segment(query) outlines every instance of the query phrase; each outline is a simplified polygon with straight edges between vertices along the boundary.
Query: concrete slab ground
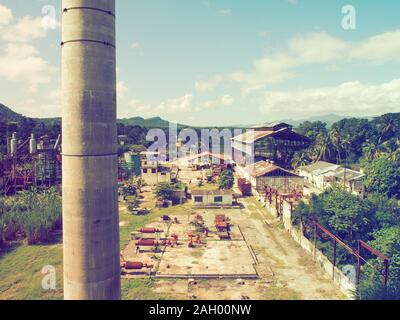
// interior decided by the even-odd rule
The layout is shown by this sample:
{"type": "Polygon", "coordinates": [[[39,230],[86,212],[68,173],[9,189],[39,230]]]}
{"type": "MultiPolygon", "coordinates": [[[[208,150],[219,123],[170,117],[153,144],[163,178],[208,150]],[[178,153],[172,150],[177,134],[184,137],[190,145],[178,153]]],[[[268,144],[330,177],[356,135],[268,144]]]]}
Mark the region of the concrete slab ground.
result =
{"type": "Polygon", "coordinates": [[[208,241],[204,246],[190,249],[186,246],[181,246],[177,248],[167,248],[163,255],[159,268],[157,272],[157,276],[188,277],[196,278],[197,276],[202,277],[202,276],[228,278],[252,277],[257,278],[257,274],[254,268],[254,261],[245,241],[208,241]]]}
{"type": "MultiPolygon", "coordinates": [[[[171,225],[166,235],[178,234],[180,245],[176,248],[166,248],[163,253],[142,253],[135,256],[135,246],[130,243],[124,251],[127,258],[143,262],[149,259],[155,263],[156,269],[151,281],[151,289],[147,285],[145,289],[172,299],[200,299],[205,300],[220,299],[224,300],[237,299],[267,300],[278,299],[302,299],[306,300],[345,299],[332,281],[322,270],[280,226],[279,222],[270,215],[266,209],[262,207],[254,197],[239,199],[243,207],[239,209],[192,209],[188,204],[167,209],[166,212],[172,217],[177,217],[180,223],[171,225]],[[188,248],[188,232],[196,233],[195,225],[191,224],[197,214],[202,215],[206,226],[211,231],[207,239],[203,239],[204,245],[194,249],[188,248]],[[231,241],[220,241],[213,226],[215,214],[224,214],[230,218],[232,226],[231,241]],[[212,276],[216,274],[230,274],[232,278],[216,278],[212,276]],[[257,275],[257,279],[241,277],[244,273],[257,275]],[[202,278],[194,275],[207,275],[202,278]],[[196,278],[195,283],[189,278],[196,278]]],[[[155,217],[154,221],[145,227],[166,228],[161,225],[160,219],[155,217]]],[[[153,198],[145,204],[154,202],[153,198]]],[[[149,276],[141,275],[145,280],[149,276]]],[[[135,278],[131,281],[143,281],[135,278]]],[[[145,197],[150,196],[150,191],[145,197]]]]}
{"type": "Polygon", "coordinates": [[[144,248],[138,253],[136,249],[136,240],[130,241],[127,247],[122,252],[125,259],[129,261],[135,261],[155,264],[155,273],[156,277],[196,277],[251,278],[258,278],[257,273],[254,267],[255,261],[247,244],[239,228],[239,224],[235,221],[240,215],[239,210],[216,210],[211,209],[199,211],[206,225],[210,230],[208,238],[201,234],[202,244],[196,245],[194,249],[188,247],[189,238],[188,234],[199,234],[192,223],[195,219],[197,213],[187,217],[183,216],[179,217],[179,224],[173,223],[168,225],[161,222],[154,222],[146,226],[146,228],[157,228],[165,231],[158,237],[155,235],[146,235],[146,237],[157,239],[164,238],[169,238],[173,233],[179,236],[178,247],[160,246],[158,253],[150,248],[144,248]],[[230,232],[231,240],[220,240],[214,225],[215,214],[224,214],[231,219],[232,226],[230,232]]]}

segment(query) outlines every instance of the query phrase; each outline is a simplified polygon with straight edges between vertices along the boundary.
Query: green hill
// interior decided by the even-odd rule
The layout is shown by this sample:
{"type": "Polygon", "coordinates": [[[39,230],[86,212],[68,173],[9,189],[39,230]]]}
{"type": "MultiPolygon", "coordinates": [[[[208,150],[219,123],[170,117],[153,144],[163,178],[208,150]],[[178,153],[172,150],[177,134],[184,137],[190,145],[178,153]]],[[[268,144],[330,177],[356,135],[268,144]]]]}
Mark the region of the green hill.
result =
{"type": "Polygon", "coordinates": [[[5,122],[18,122],[25,118],[24,116],[13,111],[9,108],[6,106],[2,104],[0,104],[0,119],[5,122]]]}

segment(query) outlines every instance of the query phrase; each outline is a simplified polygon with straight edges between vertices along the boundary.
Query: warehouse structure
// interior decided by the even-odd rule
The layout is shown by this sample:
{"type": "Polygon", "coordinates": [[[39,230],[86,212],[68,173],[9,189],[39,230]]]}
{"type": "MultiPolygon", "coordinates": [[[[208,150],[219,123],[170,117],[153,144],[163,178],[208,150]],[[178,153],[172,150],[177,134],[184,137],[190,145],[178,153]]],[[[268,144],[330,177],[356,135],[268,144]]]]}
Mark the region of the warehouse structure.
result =
{"type": "Polygon", "coordinates": [[[276,190],[283,193],[297,191],[302,192],[304,187],[304,178],[297,175],[273,164],[265,161],[260,161],[256,163],[248,166],[243,170],[243,177],[249,181],[254,189],[258,191],[263,191],[265,188],[267,186],[276,190]]]}
{"type": "Polygon", "coordinates": [[[293,127],[285,123],[269,123],[252,127],[247,132],[237,136],[232,139],[233,159],[237,164],[243,166],[263,160],[269,161],[273,161],[278,165],[284,168],[291,168],[291,163],[295,152],[305,149],[310,145],[311,141],[310,139],[293,131],[293,127]]]}

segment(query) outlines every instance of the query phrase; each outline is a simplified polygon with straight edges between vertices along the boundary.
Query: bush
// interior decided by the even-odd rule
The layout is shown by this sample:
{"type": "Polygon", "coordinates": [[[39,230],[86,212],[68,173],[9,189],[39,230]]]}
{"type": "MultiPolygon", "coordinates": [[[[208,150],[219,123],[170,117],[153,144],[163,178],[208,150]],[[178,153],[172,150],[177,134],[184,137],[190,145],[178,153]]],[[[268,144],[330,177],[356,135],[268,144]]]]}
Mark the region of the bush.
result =
{"type": "Polygon", "coordinates": [[[225,170],[220,174],[219,183],[219,189],[226,189],[224,190],[230,189],[233,187],[234,183],[234,176],[232,171],[230,170],[225,170]]]}
{"type": "Polygon", "coordinates": [[[42,242],[48,241],[53,230],[60,229],[62,225],[62,220],[61,197],[53,188],[44,192],[40,193],[35,190],[21,192],[13,198],[9,198],[8,204],[2,201],[2,211],[0,211],[0,238],[9,241],[15,241],[20,236],[25,236],[29,245],[35,244],[42,242]]]}
{"type": "Polygon", "coordinates": [[[164,182],[160,183],[156,186],[155,195],[165,200],[172,200],[174,192],[176,189],[175,185],[172,183],[171,183],[164,182]]]}

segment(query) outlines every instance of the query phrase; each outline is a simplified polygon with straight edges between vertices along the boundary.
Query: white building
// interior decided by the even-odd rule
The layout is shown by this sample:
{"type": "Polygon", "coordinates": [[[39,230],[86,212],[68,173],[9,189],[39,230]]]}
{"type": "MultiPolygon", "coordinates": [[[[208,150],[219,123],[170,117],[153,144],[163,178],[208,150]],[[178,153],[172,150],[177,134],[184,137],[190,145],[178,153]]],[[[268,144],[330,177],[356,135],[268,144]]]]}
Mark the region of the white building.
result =
{"type": "Polygon", "coordinates": [[[152,186],[156,185],[162,182],[176,182],[178,177],[178,168],[175,166],[168,163],[164,163],[159,161],[153,156],[147,152],[142,152],[141,155],[141,176],[147,185],[152,186]]]}
{"type": "Polygon", "coordinates": [[[230,190],[192,190],[191,195],[192,193],[192,200],[194,206],[232,206],[234,199],[233,192],[230,190]]]}
{"type": "Polygon", "coordinates": [[[363,173],[342,167],[343,166],[322,161],[315,162],[316,163],[298,168],[297,171],[299,175],[305,177],[305,182],[318,189],[323,191],[332,186],[336,185],[345,187],[347,191],[357,195],[363,195],[364,191],[363,180],[365,176],[363,173]]]}

